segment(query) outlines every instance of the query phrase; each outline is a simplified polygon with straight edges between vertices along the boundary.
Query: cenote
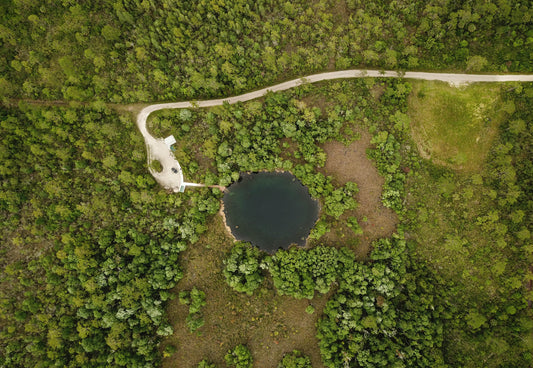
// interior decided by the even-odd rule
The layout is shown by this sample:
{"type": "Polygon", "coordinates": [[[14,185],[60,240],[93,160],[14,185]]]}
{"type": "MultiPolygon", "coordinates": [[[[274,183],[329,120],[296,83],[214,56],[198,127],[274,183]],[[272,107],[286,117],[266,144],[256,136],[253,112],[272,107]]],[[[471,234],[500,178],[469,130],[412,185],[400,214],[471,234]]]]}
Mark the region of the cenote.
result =
{"type": "Polygon", "coordinates": [[[275,173],[269,172],[242,174],[239,181],[231,185],[226,192],[223,199],[226,222],[236,239],[250,242],[266,252],[272,253],[281,248],[288,248],[291,244],[304,245],[309,234],[317,219],[319,210],[318,202],[312,199],[307,188],[298,179],[288,172],[275,173]]]}

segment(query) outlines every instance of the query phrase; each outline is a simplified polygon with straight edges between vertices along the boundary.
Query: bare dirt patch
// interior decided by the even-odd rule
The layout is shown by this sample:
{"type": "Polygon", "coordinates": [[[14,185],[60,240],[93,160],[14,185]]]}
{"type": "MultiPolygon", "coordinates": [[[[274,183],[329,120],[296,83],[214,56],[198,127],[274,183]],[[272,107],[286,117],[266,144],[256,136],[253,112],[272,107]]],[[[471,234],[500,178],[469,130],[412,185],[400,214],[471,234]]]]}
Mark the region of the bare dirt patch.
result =
{"type": "Polygon", "coordinates": [[[324,96],[316,95],[310,95],[300,99],[300,102],[304,104],[301,107],[311,109],[317,108],[321,110],[321,115],[324,119],[326,116],[326,112],[333,104],[332,102],[327,100],[324,96]]]}
{"type": "Polygon", "coordinates": [[[254,292],[253,296],[235,292],[227,285],[222,274],[223,261],[232,246],[233,241],[227,233],[220,216],[215,216],[208,226],[208,231],[196,244],[190,245],[188,249],[182,256],[185,277],[181,280],[173,291],[176,295],[183,290],[191,290],[194,286],[206,293],[206,306],[201,310],[206,324],[198,330],[199,334],[189,332],[185,322],[189,307],[180,304],[177,298],[169,303],[167,313],[175,332],[162,345],[171,344],[177,346],[177,352],[170,357],[163,360],[163,367],[194,368],[201,359],[207,358],[218,366],[224,366],[224,356],[228,350],[241,343],[250,347],[254,360],[254,368],[271,368],[277,366],[284,354],[295,349],[300,350],[310,357],[314,368],[323,368],[319,351],[315,325],[326,302],[329,295],[321,296],[317,295],[313,300],[297,300],[291,297],[277,295],[270,279],[265,280],[262,287],[254,292]],[[311,304],[317,309],[314,314],[307,314],[304,309],[311,304]]]}
{"type": "MultiPolygon", "coordinates": [[[[350,215],[355,216],[363,229],[363,234],[359,236],[359,244],[355,251],[359,258],[363,258],[369,251],[371,242],[379,238],[390,236],[395,230],[399,220],[394,211],[383,206],[381,202],[381,196],[384,180],[378,172],[374,164],[366,155],[366,150],[371,147],[369,132],[360,130],[361,139],[347,146],[339,142],[328,142],[324,144],[323,148],[327,155],[327,161],[324,169],[324,173],[333,177],[336,184],[342,185],[349,181],[357,183],[359,190],[356,199],[360,206],[356,210],[341,217],[340,222],[350,215]]],[[[347,235],[351,230],[347,229],[334,229],[323,238],[323,240],[333,242],[345,242],[350,239],[347,235]]]]}
{"type": "Polygon", "coordinates": [[[370,93],[374,98],[377,102],[379,100],[385,91],[385,85],[383,82],[379,83],[380,82],[372,81],[375,82],[374,84],[370,89],[370,93]]]}

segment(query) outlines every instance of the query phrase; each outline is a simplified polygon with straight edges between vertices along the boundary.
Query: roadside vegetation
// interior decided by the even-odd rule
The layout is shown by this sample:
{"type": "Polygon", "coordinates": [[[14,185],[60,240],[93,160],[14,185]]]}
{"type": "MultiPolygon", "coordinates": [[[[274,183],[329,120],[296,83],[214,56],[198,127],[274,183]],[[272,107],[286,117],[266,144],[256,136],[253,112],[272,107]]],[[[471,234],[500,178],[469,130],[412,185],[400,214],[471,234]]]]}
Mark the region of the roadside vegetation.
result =
{"type": "Polygon", "coordinates": [[[367,67],[408,70],[443,70],[516,72],[531,70],[532,8],[531,3],[507,0],[439,1],[379,1],[345,0],[291,1],[271,0],[221,2],[217,1],[184,2],[171,0],[113,1],[100,0],[82,4],[69,0],[42,0],[38,1],[3,1],[0,6],[0,96],[15,98],[52,99],[130,103],[142,101],[183,100],[232,95],[273,84],[277,81],[325,70],[367,67]]]}

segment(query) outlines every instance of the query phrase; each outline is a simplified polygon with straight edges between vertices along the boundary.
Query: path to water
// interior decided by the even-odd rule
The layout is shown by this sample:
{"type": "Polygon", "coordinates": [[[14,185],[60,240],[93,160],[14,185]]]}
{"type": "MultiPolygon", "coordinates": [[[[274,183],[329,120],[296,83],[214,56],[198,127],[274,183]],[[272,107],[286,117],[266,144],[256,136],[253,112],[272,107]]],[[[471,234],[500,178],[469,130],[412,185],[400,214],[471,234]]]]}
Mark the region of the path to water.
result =
{"type": "Polygon", "coordinates": [[[153,112],[164,109],[175,109],[220,106],[225,102],[231,104],[248,101],[259,98],[270,92],[283,91],[307,83],[313,83],[326,80],[354,78],[377,77],[429,80],[436,80],[446,82],[456,86],[477,82],[507,82],[512,81],[533,82],[533,75],[492,75],[470,74],[410,72],[367,70],[354,69],[316,74],[289,81],[237,96],[219,99],[156,104],[148,106],[141,110],[137,117],[137,125],[144,138],[147,148],[148,169],[161,186],[178,192],[187,186],[191,186],[195,184],[185,182],[181,168],[173,153],[165,143],[163,138],[155,138],[148,131],[146,127],[147,118],[153,112]],[[159,160],[163,168],[161,172],[153,171],[151,164],[153,160],[159,160]]]}

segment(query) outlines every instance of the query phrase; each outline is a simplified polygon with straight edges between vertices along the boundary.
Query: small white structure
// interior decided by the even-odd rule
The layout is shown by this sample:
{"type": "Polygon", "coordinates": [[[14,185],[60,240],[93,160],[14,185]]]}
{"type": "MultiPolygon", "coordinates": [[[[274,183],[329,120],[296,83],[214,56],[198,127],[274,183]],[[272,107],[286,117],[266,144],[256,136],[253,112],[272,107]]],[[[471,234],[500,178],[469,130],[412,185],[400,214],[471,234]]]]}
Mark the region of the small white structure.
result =
{"type": "Polygon", "coordinates": [[[176,140],[174,136],[172,134],[164,139],[164,143],[166,144],[169,149],[171,149],[171,146],[176,143],[176,140]]]}
{"type": "Polygon", "coordinates": [[[201,184],[185,182],[180,183],[179,192],[184,192],[186,187],[204,187],[207,185],[201,184]]]}

